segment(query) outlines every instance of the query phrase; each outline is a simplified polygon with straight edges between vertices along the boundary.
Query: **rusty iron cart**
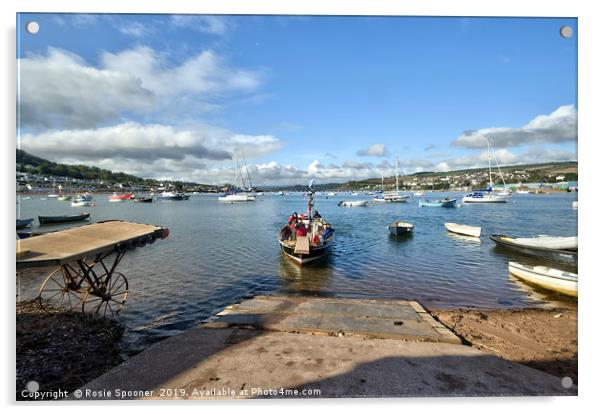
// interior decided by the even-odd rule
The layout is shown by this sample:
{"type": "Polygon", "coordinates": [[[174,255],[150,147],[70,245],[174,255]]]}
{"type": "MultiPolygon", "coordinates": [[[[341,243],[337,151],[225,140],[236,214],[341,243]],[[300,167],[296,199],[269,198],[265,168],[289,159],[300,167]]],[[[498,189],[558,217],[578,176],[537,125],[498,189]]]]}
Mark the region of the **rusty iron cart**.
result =
{"type": "Polygon", "coordinates": [[[151,244],[157,240],[166,238],[169,234],[169,229],[151,225],[113,220],[90,224],[57,232],[49,233],[17,241],[17,272],[32,268],[58,266],[46,278],[40,288],[38,296],[41,306],[44,310],[59,309],[68,311],[79,310],[103,316],[114,316],[121,310],[128,296],[128,282],[126,277],[116,270],[126,252],[151,244]]]}

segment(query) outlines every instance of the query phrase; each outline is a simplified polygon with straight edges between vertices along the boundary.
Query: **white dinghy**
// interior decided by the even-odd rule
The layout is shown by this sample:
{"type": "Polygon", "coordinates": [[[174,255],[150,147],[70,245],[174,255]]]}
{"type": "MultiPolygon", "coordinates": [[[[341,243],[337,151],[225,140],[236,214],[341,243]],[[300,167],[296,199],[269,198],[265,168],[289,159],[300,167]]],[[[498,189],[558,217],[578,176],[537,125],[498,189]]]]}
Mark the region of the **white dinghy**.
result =
{"type": "Polygon", "coordinates": [[[577,297],[578,274],[564,271],[557,269],[544,266],[533,266],[521,264],[514,262],[509,262],[509,272],[514,276],[530,284],[558,293],[573,297],[577,297]]]}
{"type": "Polygon", "coordinates": [[[578,250],[578,240],[577,236],[565,237],[560,237],[541,235],[540,236],[529,238],[516,238],[512,239],[512,242],[519,245],[529,247],[541,248],[559,250],[578,250]]]}
{"type": "Polygon", "coordinates": [[[461,235],[474,237],[479,238],[481,234],[481,227],[464,225],[455,223],[444,223],[445,228],[450,232],[461,235]]]}
{"type": "Polygon", "coordinates": [[[367,206],[368,202],[367,200],[360,200],[356,201],[342,201],[337,205],[344,207],[362,207],[367,206]]]}

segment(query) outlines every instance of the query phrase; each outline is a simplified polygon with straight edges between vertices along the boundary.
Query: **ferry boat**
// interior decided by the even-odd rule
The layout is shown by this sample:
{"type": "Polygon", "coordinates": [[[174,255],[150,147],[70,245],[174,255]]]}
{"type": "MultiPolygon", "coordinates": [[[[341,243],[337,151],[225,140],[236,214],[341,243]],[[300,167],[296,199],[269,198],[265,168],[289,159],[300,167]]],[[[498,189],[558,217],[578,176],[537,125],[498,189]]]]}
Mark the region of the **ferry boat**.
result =
{"type": "Polygon", "coordinates": [[[313,179],[309,185],[309,190],[307,215],[303,214],[296,219],[282,226],[278,234],[278,239],[282,253],[288,258],[298,265],[302,266],[325,257],[330,251],[334,238],[334,229],[327,221],[313,211],[314,201],[313,179]],[[295,227],[295,220],[297,225],[303,225],[306,230],[306,235],[302,236],[297,236],[297,231],[295,227]]]}

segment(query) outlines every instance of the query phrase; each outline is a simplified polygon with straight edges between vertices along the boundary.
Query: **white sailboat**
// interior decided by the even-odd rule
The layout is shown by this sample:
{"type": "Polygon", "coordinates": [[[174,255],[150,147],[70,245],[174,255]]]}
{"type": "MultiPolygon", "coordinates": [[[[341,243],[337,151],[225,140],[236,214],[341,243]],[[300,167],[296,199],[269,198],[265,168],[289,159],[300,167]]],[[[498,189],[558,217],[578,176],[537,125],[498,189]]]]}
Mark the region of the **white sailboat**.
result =
{"type": "Polygon", "coordinates": [[[488,152],[489,182],[489,187],[485,190],[478,190],[468,194],[463,197],[463,203],[506,203],[510,193],[508,190],[496,157],[489,139],[487,139],[488,152]],[[493,192],[493,182],[491,164],[492,152],[494,157],[498,170],[504,184],[504,192],[493,192]]]}
{"type": "MultiPolygon", "coordinates": [[[[228,203],[248,202],[255,201],[255,194],[245,191],[245,184],[244,179],[238,159],[238,155],[235,151],[234,155],[235,161],[235,182],[237,186],[240,184],[238,188],[230,191],[218,197],[218,201],[228,203]]],[[[247,173],[250,182],[250,177],[249,172],[247,167],[247,173]]],[[[246,161],[245,164],[246,167],[246,161]]]]}
{"type": "Polygon", "coordinates": [[[395,174],[396,180],[396,192],[384,192],[384,176],[381,177],[381,185],[383,192],[382,194],[378,196],[373,198],[373,202],[406,202],[410,196],[404,195],[399,194],[399,182],[398,169],[399,161],[397,157],[396,162],[396,170],[395,174]]]}

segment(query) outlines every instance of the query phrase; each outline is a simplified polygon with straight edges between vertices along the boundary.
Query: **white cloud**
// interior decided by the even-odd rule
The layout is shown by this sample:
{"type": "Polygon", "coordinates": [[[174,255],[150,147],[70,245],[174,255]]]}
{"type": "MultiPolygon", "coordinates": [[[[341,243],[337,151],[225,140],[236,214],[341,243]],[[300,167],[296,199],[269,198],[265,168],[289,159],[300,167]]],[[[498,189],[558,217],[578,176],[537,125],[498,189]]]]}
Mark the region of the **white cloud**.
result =
{"type": "Polygon", "coordinates": [[[115,171],[121,171],[147,177],[177,177],[181,179],[192,179],[196,177],[203,182],[203,173],[206,169],[233,165],[231,160],[233,151],[241,151],[247,160],[264,156],[281,148],[282,144],[276,137],[265,135],[246,135],[236,134],[224,129],[203,125],[195,125],[185,129],[172,126],[155,124],[145,125],[133,122],[129,122],[113,126],[91,129],[49,131],[37,134],[26,133],[21,137],[20,146],[24,150],[56,162],[103,166],[115,171]]]}
{"type": "Polygon", "coordinates": [[[147,36],[151,34],[152,30],[147,26],[139,22],[131,21],[133,22],[125,22],[116,26],[117,29],[123,34],[139,38],[147,36]]]}
{"type": "Polygon", "coordinates": [[[471,148],[487,148],[487,143],[486,138],[490,139],[496,148],[513,147],[532,144],[569,142],[577,140],[577,112],[573,105],[561,106],[551,113],[546,115],[540,115],[535,118],[522,127],[518,128],[502,127],[494,127],[465,132],[458,138],[452,142],[452,146],[471,148]]]}
{"type": "Polygon", "coordinates": [[[108,158],[119,158],[142,161],[160,159],[170,159],[181,160],[187,155],[202,159],[223,160],[231,158],[229,151],[218,149],[208,149],[205,143],[206,139],[201,132],[179,130],[171,126],[159,125],[143,125],[133,122],[96,129],[49,131],[37,135],[27,134],[22,136],[20,144],[24,150],[52,158],[53,160],[67,158],[85,160],[96,160],[108,158]]]}
{"type": "Polygon", "coordinates": [[[384,144],[374,144],[366,148],[358,150],[357,153],[358,156],[365,156],[382,157],[387,156],[389,152],[388,151],[384,144]]]}
{"type": "Polygon", "coordinates": [[[207,16],[183,15],[171,15],[171,21],[174,26],[182,28],[186,28],[205,33],[216,35],[224,35],[234,27],[233,18],[225,16],[215,16],[211,15],[207,16]]]}
{"type": "Polygon", "coordinates": [[[67,128],[87,128],[122,120],[130,113],[167,118],[195,117],[204,112],[217,109],[226,97],[233,94],[252,92],[261,84],[260,72],[229,67],[221,56],[210,50],[204,51],[178,65],[173,65],[168,58],[147,47],[139,47],[116,53],[103,52],[99,68],[91,66],[78,56],[63,50],[50,48],[47,55],[31,55],[19,60],[20,93],[19,98],[21,127],[67,128]]]}
{"type": "Polygon", "coordinates": [[[141,80],[143,86],[163,97],[199,95],[209,98],[214,94],[232,91],[251,91],[257,88],[261,82],[260,72],[255,71],[231,68],[221,57],[211,50],[204,51],[197,55],[190,58],[178,66],[170,66],[168,57],[160,54],[148,47],[138,47],[113,54],[108,52],[103,53],[101,57],[101,64],[106,69],[122,73],[128,73],[141,80]]]}
{"type": "Polygon", "coordinates": [[[141,80],[126,72],[94,68],[88,65],[78,56],[62,50],[50,48],[46,56],[34,55],[19,59],[19,94],[18,99],[21,126],[46,127],[86,127],[121,118],[122,111],[141,112],[150,110],[154,106],[155,95],[152,91],[142,86],[141,80]]]}

